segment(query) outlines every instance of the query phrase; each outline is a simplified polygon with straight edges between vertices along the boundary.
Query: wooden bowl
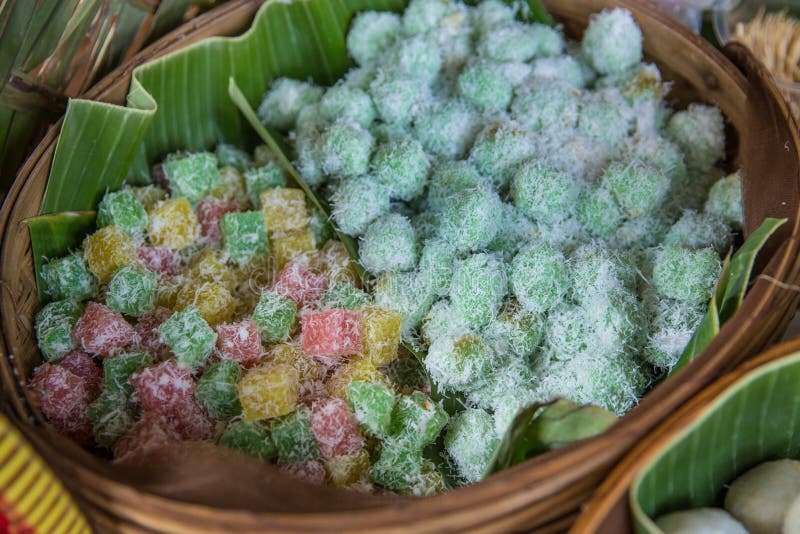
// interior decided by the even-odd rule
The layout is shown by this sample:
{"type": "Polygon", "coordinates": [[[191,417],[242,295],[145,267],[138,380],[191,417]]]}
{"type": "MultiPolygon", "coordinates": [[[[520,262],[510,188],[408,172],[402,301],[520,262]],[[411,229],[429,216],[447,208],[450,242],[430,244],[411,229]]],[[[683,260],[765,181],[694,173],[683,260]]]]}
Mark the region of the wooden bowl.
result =
{"type": "Polygon", "coordinates": [[[800,351],[800,338],[795,338],[772,348],[759,356],[746,362],[735,370],[723,376],[705,388],[645,437],[615,468],[586,505],[570,531],[575,533],[622,534],[633,531],[629,509],[629,490],[637,474],[677,436],[696,420],[708,412],[709,405],[716,399],[730,386],[756,368],[800,351]]]}
{"type": "MultiPolygon", "coordinates": [[[[33,316],[38,307],[29,236],[23,220],[38,213],[61,122],[54,125],[21,170],[0,213],[0,231],[4,237],[0,259],[2,330],[0,372],[7,411],[103,527],[134,530],[227,532],[233,530],[258,531],[438,531],[539,529],[543,532],[564,530],[573,521],[579,507],[616,462],[650,430],[719,375],[757,352],[781,335],[796,306],[799,295],[787,286],[799,280],[798,251],[800,247],[800,140],[783,101],[766,74],[742,48],[729,48],[726,56],[648,4],[638,0],[546,0],[546,6],[572,37],[579,37],[591,14],[617,5],[630,10],[643,30],[645,53],[674,84],[675,105],[698,99],[717,104],[729,120],[728,163],[743,168],[746,236],[768,216],[789,218],[760,255],[757,268],[762,275],[751,287],[740,311],[729,321],[706,351],[679,375],[656,386],[639,405],[603,435],[542,455],[472,486],[427,499],[401,498],[389,500],[365,496],[342,498],[326,510],[308,511],[308,498],[284,503],[286,511],[265,511],[237,505],[226,490],[210,496],[178,484],[169,491],[125,478],[109,464],[63,439],[44,426],[24,383],[41,360],[33,336],[33,316]]],[[[237,34],[246,28],[261,3],[256,0],[234,0],[196,19],[151,46],[95,85],[85,97],[123,105],[134,67],[210,36],[237,34]]]]}

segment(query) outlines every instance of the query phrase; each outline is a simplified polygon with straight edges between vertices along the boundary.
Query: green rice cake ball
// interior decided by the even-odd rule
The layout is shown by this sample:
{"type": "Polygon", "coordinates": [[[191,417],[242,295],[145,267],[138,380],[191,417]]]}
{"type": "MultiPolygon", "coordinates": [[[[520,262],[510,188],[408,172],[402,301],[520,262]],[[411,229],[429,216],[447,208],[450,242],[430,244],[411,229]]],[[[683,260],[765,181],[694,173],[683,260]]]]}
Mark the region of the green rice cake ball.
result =
{"type": "Polygon", "coordinates": [[[424,35],[418,35],[413,37],[399,41],[389,50],[382,61],[383,64],[390,65],[397,69],[399,73],[417,79],[420,83],[430,84],[437,78],[443,62],[442,54],[437,44],[431,37],[424,35]]]}
{"type": "Polygon", "coordinates": [[[91,299],[97,291],[98,282],[79,253],[74,253],[64,257],[51,260],[43,265],[41,269],[41,278],[44,284],[43,290],[46,295],[54,300],[67,300],[80,301],[91,299]]]}
{"type": "Polygon", "coordinates": [[[326,174],[341,177],[353,177],[365,174],[368,170],[374,139],[370,132],[364,129],[356,123],[344,121],[339,121],[329,126],[320,139],[319,152],[323,170],[326,174]]]}
{"type": "Polygon", "coordinates": [[[452,8],[449,0],[411,0],[405,10],[402,18],[403,30],[406,35],[411,35],[424,34],[437,28],[441,20],[451,12],[452,8]]]}
{"type": "Polygon", "coordinates": [[[466,104],[457,100],[448,101],[435,103],[427,109],[421,112],[414,122],[414,132],[416,137],[427,151],[434,155],[444,158],[455,159],[462,157],[466,153],[473,142],[480,126],[479,116],[466,104]]]}
{"type": "Polygon", "coordinates": [[[531,389],[530,391],[514,391],[513,395],[506,395],[497,399],[496,406],[493,414],[495,435],[502,440],[506,435],[519,412],[523,409],[535,403],[541,403],[551,400],[541,398],[536,392],[531,389]]]}
{"type": "MultiPolygon", "coordinates": [[[[303,179],[310,187],[319,187],[325,180],[322,162],[322,136],[325,130],[322,123],[314,121],[299,124],[294,133],[295,148],[297,155],[296,168],[303,179]]],[[[314,115],[318,115],[318,104],[304,109],[314,108],[314,115]]]]}
{"type": "Polygon", "coordinates": [[[477,28],[479,32],[484,33],[496,26],[512,22],[515,18],[515,13],[514,8],[501,0],[485,0],[478,4],[473,12],[473,17],[477,28]]]}
{"type": "Polygon", "coordinates": [[[521,125],[513,122],[500,122],[487,125],[479,134],[470,152],[469,159],[483,176],[491,177],[496,186],[501,189],[507,186],[519,165],[535,156],[536,149],[534,139],[521,125]]]}
{"type": "Polygon", "coordinates": [[[447,16],[441,20],[439,30],[432,34],[442,53],[442,69],[449,76],[461,70],[468,59],[474,55],[474,31],[470,8],[460,3],[453,3],[447,16]]]}
{"type": "Polygon", "coordinates": [[[639,247],[651,247],[656,245],[662,241],[669,229],[669,225],[666,220],[658,216],[652,215],[634,218],[624,221],[618,229],[612,242],[617,248],[624,249],[639,247]]]}
{"type": "Polygon", "coordinates": [[[670,299],[657,299],[654,309],[650,311],[651,317],[646,345],[642,353],[642,359],[658,368],[671,370],[677,362],[704,316],[702,308],[697,305],[677,302],[670,299]]]}
{"type": "Polygon", "coordinates": [[[583,191],[579,196],[576,209],[576,216],[583,229],[593,236],[609,240],[614,237],[623,221],[625,216],[615,197],[608,187],[602,186],[583,191]]]}
{"type": "Polygon", "coordinates": [[[685,155],[687,165],[698,172],[709,169],[717,162],[725,157],[725,143],[724,118],[718,107],[699,104],[690,104],[687,109],[676,113],[670,118],[666,128],[667,135],[678,145],[685,155]]]}
{"type": "Polygon", "coordinates": [[[615,162],[610,165],[602,177],[603,184],[610,190],[623,210],[632,217],[638,217],[655,212],[665,200],[670,187],[670,179],[665,173],[655,167],[638,162],[625,163],[615,162]]]}
{"type": "Polygon", "coordinates": [[[220,175],[216,155],[209,152],[200,152],[176,157],[169,157],[162,165],[164,174],[170,185],[172,198],[186,197],[193,204],[209,194],[214,187],[220,182],[220,175]]]}
{"type": "Polygon", "coordinates": [[[453,272],[453,266],[456,259],[456,253],[455,249],[449,242],[439,239],[430,239],[425,242],[420,255],[419,268],[420,277],[427,281],[436,296],[445,296],[449,294],[453,272]]]}
{"type": "Polygon", "coordinates": [[[699,304],[708,300],[721,268],[719,257],[712,248],[707,248],[692,250],[676,245],[668,245],[658,252],[654,267],[652,282],[658,293],[665,297],[674,299],[687,304],[699,304]]]}
{"type": "Polygon", "coordinates": [[[338,228],[344,233],[355,236],[363,234],[369,224],[390,209],[390,188],[379,182],[372,176],[365,175],[343,180],[332,196],[332,217],[338,228]]]}
{"type": "Polygon", "coordinates": [[[685,178],[687,173],[686,165],[683,154],[676,144],[663,136],[650,134],[652,135],[636,135],[630,143],[626,143],[622,150],[623,154],[622,160],[634,161],[639,160],[656,168],[667,175],[673,184],[685,178]]]}
{"type": "Polygon", "coordinates": [[[257,422],[251,422],[243,420],[240,420],[230,423],[220,438],[220,445],[227,448],[235,450],[262,460],[274,460],[277,456],[278,452],[272,440],[269,430],[257,422]]]}
{"type": "Polygon", "coordinates": [[[616,148],[629,134],[634,116],[632,110],[623,99],[618,90],[612,89],[606,89],[590,93],[582,99],[577,126],[579,131],[595,142],[610,148],[616,148]]]}
{"type": "Polygon", "coordinates": [[[434,169],[430,181],[426,198],[427,205],[430,210],[439,211],[450,204],[450,198],[457,193],[464,190],[478,188],[489,184],[488,180],[480,175],[475,167],[467,161],[442,161],[434,169]]]}
{"type": "Polygon", "coordinates": [[[496,318],[484,327],[483,335],[496,347],[497,353],[512,354],[521,358],[527,358],[533,355],[543,339],[545,321],[542,315],[524,310],[516,300],[509,300],[504,304],[496,318]]]}
{"type": "Polygon", "coordinates": [[[485,253],[478,253],[456,262],[454,268],[450,291],[450,300],[455,311],[466,320],[468,325],[475,328],[480,328],[490,322],[496,315],[508,290],[506,268],[502,260],[485,253]]]}
{"type": "Polygon", "coordinates": [[[359,289],[350,283],[343,281],[335,281],[329,287],[322,300],[322,307],[325,309],[336,309],[356,310],[366,306],[371,300],[370,295],[359,289]]]}
{"type": "Polygon", "coordinates": [[[204,372],[197,384],[196,397],[208,410],[209,414],[213,417],[220,420],[228,420],[241,414],[242,408],[238,396],[237,385],[241,376],[241,369],[236,361],[224,359],[208,367],[204,372]]]}
{"type": "Polygon", "coordinates": [[[591,327],[593,340],[591,349],[597,353],[610,355],[624,351],[628,352],[641,346],[642,339],[646,333],[646,326],[637,300],[634,294],[625,290],[611,292],[584,305],[586,320],[591,327]]]}
{"type": "Polygon", "coordinates": [[[590,64],[598,73],[605,74],[621,73],[635,66],[642,58],[642,33],[629,11],[617,8],[612,10],[605,10],[598,14],[593,15],[583,37],[582,44],[582,52],[590,64]]]}
{"type": "Polygon", "coordinates": [[[389,432],[392,439],[407,446],[420,449],[434,442],[447,423],[449,418],[447,413],[440,404],[435,402],[427,395],[419,391],[415,391],[408,395],[401,395],[396,398],[391,417],[389,432]]]}
{"type": "Polygon", "coordinates": [[[119,191],[106,193],[98,205],[97,222],[97,227],[116,226],[132,237],[140,238],[147,227],[147,215],[144,208],[134,194],[128,188],[119,191]]]}
{"type": "Polygon", "coordinates": [[[323,89],[310,83],[283,77],[274,80],[271,84],[270,88],[265,94],[257,112],[260,120],[265,124],[286,132],[294,127],[301,109],[308,105],[317,103],[323,96],[323,89]]]}
{"type": "Polygon", "coordinates": [[[225,143],[219,143],[216,148],[215,153],[220,167],[231,167],[242,172],[253,166],[253,162],[249,154],[245,151],[233,145],[225,143]]]}
{"type": "Polygon", "coordinates": [[[449,299],[443,299],[436,302],[425,317],[420,328],[423,340],[430,345],[438,339],[456,333],[466,331],[469,327],[465,319],[458,314],[453,308],[449,299]]]}
{"type": "Polygon", "coordinates": [[[511,116],[534,132],[545,130],[569,130],[575,127],[579,118],[581,100],[577,91],[564,82],[549,80],[545,83],[532,83],[521,87],[517,90],[511,106],[511,116]]]}
{"type": "Polygon", "coordinates": [[[406,140],[386,143],[378,147],[372,159],[373,173],[376,179],[388,187],[391,192],[391,198],[406,201],[410,201],[423,193],[431,165],[430,161],[421,144],[412,138],[406,140]]]}
{"type": "Polygon", "coordinates": [[[708,194],[708,198],[704,207],[705,212],[719,218],[734,229],[741,229],[743,222],[742,187],[741,176],[739,171],[719,180],[712,186],[708,194]]]}
{"type": "Polygon", "coordinates": [[[581,183],[570,177],[567,173],[537,161],[532,161],[519,168],[513,178],[511,194],[514,206],[533,221],[553,224],[564,220],[573,212],[577,204],[581,191],[581,183]]]}
{"type": "Polygon", "coordinates": [[[569,271],[571,279],[571,293],[573,300],[581,304],[588,305],[599,299],[606,299],[612,293],[623,291],[632,291],[636,289],[638,275],[635,268],[628,259],[602,245],[593,243],[581,246],[572,255],[569,261],[569,271]]]}
{"type": "Polygon", "coordinates": [[[399,72],[395,69],[387,68],[379,70],[369,87],[369,92],[371,96],[376,110],[377,116],[387,123],[397,125],[408,125],[418,114],[425,104],[431,100],[431,92],[428,84],[421,84],[416,78],[399,72]]]}
{"type": "Polygon", "coordinates": [[[499,440],[494,431],[494,420],[485,410],[469,408],[456,416],[450,421],[445,438],[445,448],[455,464],[459,475],[468,482],[473,483],[480,481],[485,475],[494,451],[499,444],[499,440]]]}
{"type": "Polygon", "coordinates": [[[102,447],[109,449],[133,426],[136,414],[126,395],[120,392],[106,390],[93,402],[88,406],[88,416],[92,426],[95,442],[102,447]]]}
{"type": "Polygon", "coordinates": [[[272,188],[287,187],[287,181],[281,168],[272,161],[263,166],[248,169],[243,174],[248,197],[253,207],[260,208],[260,194],[267,189],[272,188]]]}
{"type": "Polygon", "coordinates": [[[353,19],[347,37],[346,43],[348,52],[358,65],[368,65],[377,60],[396,38],[400,31],[401,25],[401,19],[397,14],[386,12],[369,11],[358,13],[353,19]]]}
{"type": "Polygon", "coordinates": [[[370,471],[371,478],[374,483],[393,491],[409,491],[417,481],[422,471],[423,461],[422,450],[414,447],[409,447],[392,439],[388,439],[382,442],[377,459],[373,464],[370,471]]]}
{"type": "Polygon", "coordinates": [[[509,284],[511,290],[525,310],[535,313],[545,312],[560,302],[566,294],[570,286],[570,279],[563,253],[550,245],[544,244],[534,244],[525,248],[517,254],[511,264],[509,274],[509,284]]]}
{"type": "Polygon", "coordinates": [[[156,289],[158,281],[157,274],[142,267],[128,265],[117,270],[111,278],[106,291],[106,305],[111,309],[130,316],[138,317],[150,311],[154,308],[156,300],[156,289]]]}
{"type": "Polygon", "coordinates": [[[719,218],[711,214],[701,213],[691,210],[686,210],[678,221],[674,223],[667,233],[663,240],[663,245],[680,245],[687,248],[696,249],[711,247],[720,254],[726,253],[731,244],[732,236],[729,227],[719,218]]]}
{"type": "Polygon", "coordinates": [[[550,166],[560,169],[577,179],[592,183],[597,181],[604,171],[614,152],[601,143],[594,142],[588,137],[573,130],[569,130],[571,136],[567,138],[557,136],[550,140],[547,151],[540,149],[544,155],[544,160],[550,166]]]}
{"type": "Polygon", "coordinates": [[[541,24],[525,24],[514,20],[503,24],[495,25],[483,33],[478,45],[478,51],[484,57],[500,62],[525,62],[537,57],[543,57],[557,55],[561,53],[564,47],[564,38],[557,30],[541,24]]]}
{"type": "Polygon", "coordinates": [[[306,406],[301,406],[288,415],[273,422],[270,428],[270,433],[278,455],[278,463],[283,465],[314,460],[320,457],[320,451],[310,423],[310,411],[306,406]]]}
{"type": "Polygon", "coordinates": [[[496,192],[488,188],[477,188],[462,191],[451,196],[448,204],[442,211],[439,217],[439,237],[452,245],[459,253],[483,249],[493,240],[497,233],[502,214],[502,202],[496,192]]]}
{"type": "Polygon", "coordinates": [[[156,362],[152,355],[144,351],[136,351],[138,352],[124,353],[105,359],[103,363],[104,381],[104,388],[106,392],[113,393],[119,393],[126,397],[133,393],[133,387],[130,383],[130,377],[136,372],[152,365],[156,362]]]}
{"type": "Polygon", "coordinates": [[[491,345],[475,334],[464,332],[444,336],[437,339],[432,343],[425,358],[424,363],[431,377],[439,386],[451,391],[469,391],[478,389],[484,384],[487,378],[498,362],[499,357],[491,345]]]}
{"type": "Polygon", "coordinates": [[[394,392],[384,384],[377,382],[354,381],[347,388],[347,399],[354,414],[361,426],[374,436],[385,439],[389,433],[393,409],[396,400],[394,392]]]}
{"type": "Polygon", "coordinates": [[[412,331],[426,315],[433,303],[434,296],[429,284],[415,272],[397,272],[384,274],[375,285],[374,301],[377,306],[398,312],[403,318],[402,332],[404,337],[408,337],[412,331]]]}
{"type": "Polygon", "coordinates": [[[500,253],[505,261],[510,262],[522,246],[540,235],[540,231],[537,225],[532,222],[519,210],[511,204],[503,203],[500,227],[495,237],[489,244],[487,248],[489,252],[500,253]]]}
{"type": "Polygon", "coordinates": [[[587,81],[584,75],[584,70],[580,62],[570,55],[559,55],[561,56],[548,57],[536,59],[533,63],[530,73],[531,76],[540,80],[557,80],[565,82],[575,89],[580,89],[586,86],[587,81]]]}
{"type": "Polygon", "coordinates": [[[457,81],[458,91],[462,98],[474,105],[482,111],[491,113],[507,110],[513,95],[513,85],[507,80],[499,70],[488,64],[479,63],[466,68],[459,76],[457,81]]]}
{"type": "Polygon", "coordinates": [[[323,119],[332,122],[341,120],[355,123],[364,128],[369,128],[375,117],[375,110],[371,98],[364,90],[339,84],[327,90],[320,101],[320,113],[323,119]]]}
{"type": "Polygon", "coordinates": [[[518,62],[509,62],[496,64],[493,66],[512,86],[515,90],[520,89],[531,75],[533,71],[533,69],[530,63],[518,62]]]}
{"type": "Polygon", "coordinates": [[[391,213],[377,219],[368,226],[360,241],[359,252],[359,259],[364,268],[375,274],[386,272],[403,271],[411,270],[416,266],[418,253],[416,235],[413,227],[407,217],[396,213],[391,213]]]}
{"type": "Polygon", "coordinates": [[[530,359],[512,354],[504,354],[499,350],[505,350],[502,346],[498,346],[491,340],[487,340],[498,355],[493,368],[485,377],[467,392],[467,399],[473,405],[483,409],[496,411],[504,407],[513,398],[518,400],[512,403],[518,408],[536,400],[535,390],[539,379],[534,375],[530,359]]]}

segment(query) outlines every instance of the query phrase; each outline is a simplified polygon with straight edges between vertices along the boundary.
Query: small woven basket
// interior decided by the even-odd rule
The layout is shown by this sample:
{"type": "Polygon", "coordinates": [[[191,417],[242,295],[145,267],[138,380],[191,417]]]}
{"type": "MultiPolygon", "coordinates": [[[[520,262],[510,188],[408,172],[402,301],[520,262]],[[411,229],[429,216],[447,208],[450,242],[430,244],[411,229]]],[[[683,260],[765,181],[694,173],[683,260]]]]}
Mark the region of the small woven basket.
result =
{"type": "MultiPolygon", "coordinates": [[[[638,0],[549,0],[544,3],[572,37],[579,38],[591,14],[616,5],[630,10],[643,30],[645,53],[674,84],[671,96],[677,106],[699,99],[718,105],[729,120],[728,162],[743,169],[746,236],[767,217],[785,217],[789,219],[758,257],[757,270],[763,275],[752,285],[742,307],[702,355],[675,378],[664,381],[647,394],[639,406],[602,435],[535,458],[474,485],[427,499],[400,498],[388,501],[369,496],[343,499],[323,511],[308,513],[301,502],[283,502],[285,511],[241,509],[221,492],[202,494],[185,487],[170,490],[145,484],[132,484],[110,465],[56,435],[44,425],[25,385],[33,368],[41,362],[33,331],[33,317],[38,307],[29,236],[23,220],[38,213],[60,126],[56,123],[22,168],[0,214],[0,231],[3,238],[0,260],[2,331],[0,373],[6,410],[85,506],[105,528],[183,532],[278,531],[396,531],[400,532],[537,530],[544,532],[562,531],[572,523],[579,508],[614,465],[646,433],[714,379],[780,337],[797,305],[798,294],[785,286],[800,280],[798,258],[800,247],[800,139],[784,103],[767,76],[741,46],[726,49],[727,57],[650,5],[638,0]]],[[[207,37],[237,34],[247,27],[261,3],[255,0],[234,0],[194,20],[148,48],[101,81],[85,97],[123,105],[134,67],[207,37]]]]}

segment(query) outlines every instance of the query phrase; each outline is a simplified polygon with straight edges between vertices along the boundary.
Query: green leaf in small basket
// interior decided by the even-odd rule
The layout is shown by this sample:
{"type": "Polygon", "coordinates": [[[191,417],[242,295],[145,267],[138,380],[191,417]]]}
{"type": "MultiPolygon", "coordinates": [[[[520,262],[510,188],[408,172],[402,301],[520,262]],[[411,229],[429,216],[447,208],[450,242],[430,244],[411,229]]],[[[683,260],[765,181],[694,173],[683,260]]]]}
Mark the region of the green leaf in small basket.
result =
{"type": "Polygon", "coordinates": [[[766,218],[759,228],[752,233],[745,242],[732,256],[730,262],[730,276],[725,288],[724,298],[718,300],[720,323],[723,324],[739,309],[747,289],[756,256],[763,247],[771,235],[781,226],[786,223],[787,219],[766,218]]]}
{"type": "Polygon", "coordinates": [[[709,345],[722,326],[741,306],[751,275],[756,256],[769,238],[787,219],[766,218],[759,228],[753,232],[741,247],[725,261],[705,316],[695,331],[677,363],[670,371],[670,377],[687,365],[709,345]]]}
{"type": "Polygon", "coordinates": [[[652,519],[666,513],[691,508],[715,505],[724,490],[724,486],[748,469],[762,462],[784,458],[800,458],[800,387],[800,353],[795,353],[757,368],[733,384],[709,404],[697,418],[666,444],[636,476],[630,490],[629,499],[635,531],[640,533],[662,534],[652,519]]]}
{"type": "Polygon", "coordinates": [[[618,420],[616,415],[600,407],[591,405],[581,406],[564,399],[557,399],[545,404],[535,403],[519,411],[509,427],[495,452],[487,470],[487,475],[517,465],[534,456],[563,446],[575,441],[591,437],[603,432],[618,420]]]}
{"type": "Polygon", "coordinates": [[[43,300],[44,296],[41,292],[42,285],[39,276],[41,267],[46,260],[64,255],[68,251],[79,247],[85,237],[95,229],[96,211],[80,211],[78,212],[64,212],[45,215],[29,218],[24,221],[28,227],[32,244],[32,252],[37,280],[37,287],[40,291],[39,299],[43,300]]]}

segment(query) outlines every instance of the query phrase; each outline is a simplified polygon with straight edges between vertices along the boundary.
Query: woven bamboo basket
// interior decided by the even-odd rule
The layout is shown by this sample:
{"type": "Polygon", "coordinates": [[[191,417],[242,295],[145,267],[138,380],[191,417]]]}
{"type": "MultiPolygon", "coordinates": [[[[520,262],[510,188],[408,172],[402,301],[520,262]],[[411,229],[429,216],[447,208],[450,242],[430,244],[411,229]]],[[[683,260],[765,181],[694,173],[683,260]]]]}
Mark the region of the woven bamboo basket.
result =
{"type": "Polygon", "coordinates": [[[723,376],[700,392],[641,441],[614,469],[587,504],[570,531],[575,533],[622,534],[633,531],[629,511],[629,490],[634,479],[641,469],[651,461],[674,438],[695,420],[707,413],[710,403],[716,399],[730,386],[756,368],[794,353],[800,350],[800,338],[795,338],[774,347],[755,358],[744,363],[734,371],[723,376]]]}
{"type": "MultiPolygon", "coordinates": [[[[745,236],[755,229],[766,216],[790,219],[760,253],[757,269],[762,275],[750,289],[742,307],[703,354],[676,378],[662,382],[643,399],[640,405],[603,435],[548,453],[473,485],[428,499],[341,496],[331,506],[310,506],[321,499],[311,492],[283,496],[281,510],[257,510],[236,501],[237,487],[213,492],[213,479],[207,491],[179,483],[154,487],[139,478],[135,483],[107,463],[54,434],[42,421],[24,385],[33,368],[41,362],[33,334],[33,316],[38,307],[29,236],[23,220],[38,213],[60,126],[54,125],[21,170],[0,213],[0,230],[3,240],[0,261],[2,328],[0,371],[6,409],[103,530],[192,532],[267,531],[395,531],[400,532],[537,530],[545,533],[565,530],[575,519],[578,509],[612,467],[647,432],[715,378],[777,339],[785,328],[797,304],[798,294],[785,286],[800,280],[800,139],[778,91],[743,48],[731,47],[724,55],[650,5],[637,0],[549,0],[544,3],[572,37],[579,37],[591,14],[613,5],[629,8],[643,30],[646,54],[674,84],[672,94],[676,105],[696,99],[718,104],[729,120],[728,160],[732,167],[743,166],[745,206],[745,236]]],[[[196,19],[151,46],[95,85],[84,97],[123,105],[134,67],[208,37],[237,34],[248,26],[261,2],[254,0],[234,0],[196,19]]]]}

